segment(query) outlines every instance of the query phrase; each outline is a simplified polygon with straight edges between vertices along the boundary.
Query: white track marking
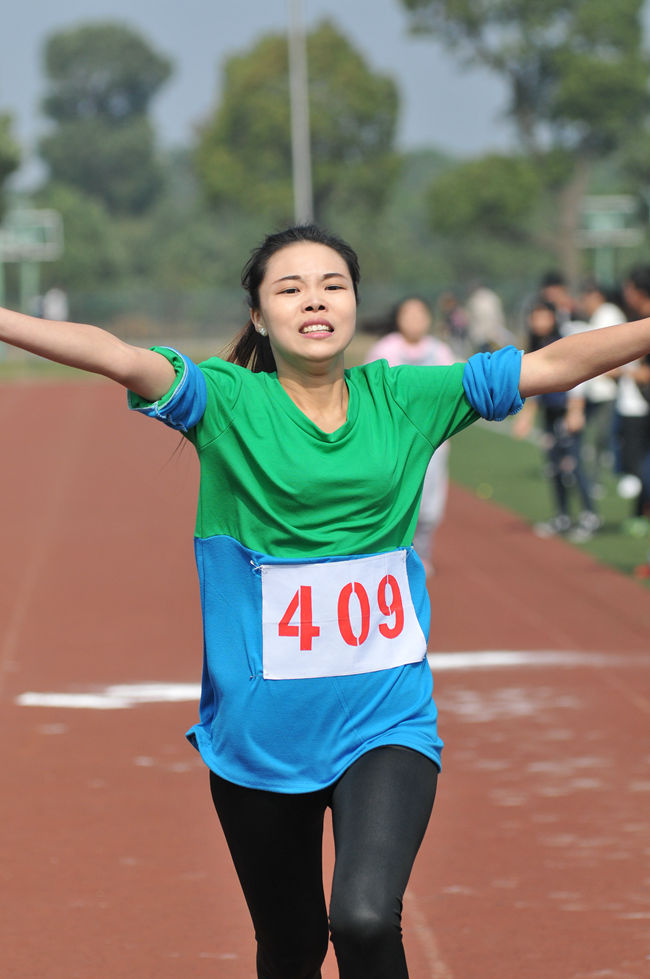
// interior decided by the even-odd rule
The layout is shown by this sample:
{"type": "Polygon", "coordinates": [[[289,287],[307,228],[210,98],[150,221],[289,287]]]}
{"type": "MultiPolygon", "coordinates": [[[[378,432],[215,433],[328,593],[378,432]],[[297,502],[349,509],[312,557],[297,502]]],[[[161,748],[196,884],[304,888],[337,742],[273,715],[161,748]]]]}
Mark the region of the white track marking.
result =
{"type": "Polygon", "coordinates": [[[427,659],[434,673],[445,671],[461,671],[465,670],[544,666],[587,667],[620,666],[626,665],[643,666],[650,666],[650,655],[639,654],[633,655],[568,651],[495,651],[478,651],[429,653],[427,659]]]}
{"type": "Polygon", "coordinates": [[[124,709],[143,704],[198,701],[200,696],[200,684],[176,684],[150,683],[135,685],[115,685],[93,691],[73,693],[37,692],[26,692],[16,697],[16,703],[21,706],[49,707],[54,708],[105,710],[124,709]]]}
{"type": "MultiPolygon", "coordinates": [[[[76,466],[83,457],[85,434],[93,428],[93,415],[76,404],[66,410],[62,423],[66,430],[66,438],[59,444],[57,464],[48,473],[48,492],[43,494],[43,503],[34,516],[33,532],[28,538],[23,556],[17,571],[19,575],[10,617],[4,628],[0,651],[0,694],[5,686],[7,674],[16,670],[19,649],[25,624],[34,604],[34,596],[41,578],[46,570],[58,529],[59,519],[76,472],[76,466]]],[[[83,397],[83,389],[78,397],[83,397]]]]}
{"type": "Polygon", "coordinates": [[[429,979],[454,979],[452,972],[442,959],[436,937],[432,928],[412,891],[407,890],[404,896],[404,902],[426,960],[429,979]]]}
{"type": "MultiPolygon", "coordinates": [[[[634,655],[552,651],[474,651],[470,652],[430,653],[427,658],[434,674],[445,671],[491,670],[504,668],[558,666],[583,668],[613,666],[620,668],[627,666],[650,667],[650,656],[642,654],[634,655]]],[[[40,692],[28,691],[19,695],[15,701],[19,706],[73,709],[111,710],[131,708],[143,704],[198,701],[200,697],[200,685],[193,683],[145,683],[114,685],[75,692],[40,692]]]]}

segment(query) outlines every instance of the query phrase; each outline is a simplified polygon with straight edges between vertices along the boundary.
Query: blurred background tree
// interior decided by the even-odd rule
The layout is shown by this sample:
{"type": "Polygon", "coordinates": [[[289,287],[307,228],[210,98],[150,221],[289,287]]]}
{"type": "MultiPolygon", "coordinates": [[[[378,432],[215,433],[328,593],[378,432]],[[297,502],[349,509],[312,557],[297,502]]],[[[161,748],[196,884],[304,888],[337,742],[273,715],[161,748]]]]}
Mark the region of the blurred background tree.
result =
{"type": "MultiPolygon", "coordinates": [[[[315,218],[326,222],[350,210],[374,213],[385,204],[398,171],[398,160],[394,145],[398,108],[397,88],[393,80],[371,71],[362,56],[334,25],[325,21],[308,34],[309,91],[315,218]]],[[[196,156],[198,176],[212,205],[236,203],[244,212],[264,213],[269,224],[291,224],[293,215],[287,39],[284,35],[266,35],[251,49],[226,61],[222,96],[212,118],[203,126],[196,156]]]]}
{"type": "Polygon", "coordinates": [[[130,28],[115,23],[92,23],[52,35],[45,45],[44,64],[49,86],[42,108],[55,127],[41,141],[40,150],[53,182],[70,185],[102,201],[109,210],[122,214],[141,213],[152,204],[161,189],[162,177],[156,157],[154,133],[148,114],[151,101],[171,74],[172,67],[168,59],[154,51],[144,39],[130,28]]]}
{"type": "MultiPolygon", "coordinates": [[[[633,194],[650,202],[650,129],[648,125],[648,63],[641,46],[640,0],[621,0],[615,8],[598,0],[400,0],[412,26],[454,48],[464,64],[491,69],[508,82],[508,114],[513,123],[513,149],[462,160],[446,152],[443,143],[399,151],[395,144],[400,105],[395,81],[371,69],[353,43],[332,23],[322,22],[308,34],[309,89],[316,219],[346,237],[358,249],[363,269],[361,320],[376,327],[399,296],[413,291],[433,302],[447,289],[463,298],[474,279],[496,287],[513,315],[546,269],[558,266],[571,275],[591,270],[591,254],[579,249],[576,231],[584,194],[633,194]]],[[[41,186],[27,194],[10,192],[19,155],[6,117],[0,116],[0,185],[19,207],[52,207],[63,216],[65,254],[41,268],[42,289],[55,285],[68,290],[72,317],[124,327],[134,335],[172,330],[178,335],[228,333],[244,320],[238,273],[250,250],[268,230],[293,221],[287,40],[284,34],[269,34],[225,62],[220,94],[212,112],[184,146],[159,149],[149,110],[172,70],[171,61],[123,23],[93,23],[53,33],[44,47],[46,134],[40,148],[48,169],[41,186]]],[[[628,267],[643,253],[629,248],[620,260],[628,267]]],[[[16,269],[7,268],[10,291],[16,269]]]]}
{"type": "Polygon", "coordinates": [[[115,283],[126,271],[127,257],[115,222],[101,200],[71,185],[50,183],[34,199],[38,207],[52,208],[63,216],[64,222],[65,247],[61,256],[55,263],[44,265],[42,271],[44,288],[57,285],[73,293],[85,293],[104,289],[107,283],[115,283]]]}
{"type": "MultiPolygon", "coordinates": [[[[509,85],[508,115],[513,122],[522,153],[529,162],[530,174],[524,178],[524,161],[518,162],[516,186],[523,190],[522,178],[529,186],[530,201],[523,211],[518,235],[526,228],[531,241],[540,241],[533,215],[544,199],[544,244],[550,232],[556,259],[571,281],[576,281],[581,270],[577,236],[582,202],[597,164],[618,154],[624,171],[627,157],[632,155],[628,170],[639,164],[639,156],[629,135],[647,131],[650,102],[648,87],[650,64],[643,49],[642,0],[621,0],[615,5],[592,0],[400,0],[411,15],[412,29],[433,36],[455,50],[465,66],[486,68],[500,75],[509,85]]],[[[450,233],[460,230],[470,210],[487,231],[499,210],[510,213],[515,188],[506,180],[490,180],[492,204],[486,207],[486,189],[480,180],[458,182],[452,199],[441,191],[432,195],[432,220],[442,219],[450,233]],[[451,220],[454,201],[458,208],[458,226],[451,220]]],[[[510,236],[513,224],[495,221],[496,237],[510,236]]],[[[483,173],[495,174],[495,160],[483,161],[483,173]]],[[[512,171],[512,163],[504,161],[503,176],[512,171]]]]}
{"type": "Polygon", "coordinates": [[[4,188],[5,181],[20,166],[21,156],[20,149],[13,137],[11,131],[11,116],[6,113],[0,113],[0,219],[3,213],[5,201],[4,188]]]}

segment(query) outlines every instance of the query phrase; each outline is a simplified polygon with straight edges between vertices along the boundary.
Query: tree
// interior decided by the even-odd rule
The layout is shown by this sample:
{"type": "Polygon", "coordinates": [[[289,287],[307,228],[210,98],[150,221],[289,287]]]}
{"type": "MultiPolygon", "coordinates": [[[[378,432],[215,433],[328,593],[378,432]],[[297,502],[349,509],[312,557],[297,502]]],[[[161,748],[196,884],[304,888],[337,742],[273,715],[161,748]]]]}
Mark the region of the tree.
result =
{"type": "Polygon", "coordinates": [[[622,148],[631,132],[646,128],[650,103],[648,91],[649,61],[642,47],[641,0],[621,0],[616,5],[599,0],[401,0],[412,16],[413,29],[433,34],[457,53],[465,65],[486,67],[502,76],[509,84],[510,100],[507,112],[514,123],[524,152],[535,161],[540,173],[550,152],[555,163],[562,153],[568,173],[557,193],[556,249],[569,276],[575,280],[579,270],[575,231],[579,222],[581,201],[587,188],[593,164],[622,148]]]}
{"type": "Polygon", "coordinates": [[[43,103],[44,112],[57,126],[41,142],[41,154],[49,166],[51,179],[56,182],[71,185],[101,200],[110,209],[120,213],[139,213],[150,205],[160,187],[161,178],[155,155],[154,134],[147,113],[152,100],[171,73],[171,61],[157,53],[134,31],[119,24],[97,23],[85,25],[51,36],[45,44],[45,67],[51,88],[43,103]]]}
{"type": "MultiPolygon", "coordinates": [[[[18,167],[20,163],[20,151],[18,146],[11,134],[11,120],[9,115],[5,113],[0,113],[0,190],[6,180],[18,167]]],[[[2,197],[0,197],[0,218],[2,214],[2,197]]]]}
{"type": "MultiPolygon", "coordinates": [[[[372,72],[347,39],[330,22],[323,22],[308,36],[309,92],[315,216],[321,221],[330,214],[361,206],[374,211],[382,206],[397,171],[397,159],[393,149],[398,103],[396,87],[392,80],[372,72]]],[[[292,217],[291,157],[287,42],[284,36],[268,35],[247,52],[230,58],[225,65],[222,101],[212,118],[204,125],[196,152],[197,170],[208,198],[214,205],[228,200],[249,212],[262,212],[268,221],[289,222],[292,217]]]]}
{"type": "Polygon", "coordinates": [[[44,286],[56,285],[72,293],[82,293],[105,288],[107,283],[112,282],[124,271],[126,265],[124,251],[118,238],[114,224],[101,202],[70,186],[50,184],[35,198],[37,206],[55,209],[62,217],[65,236],[65,247],[60,258],[51,263],[45,263],[42,268],[44,286]]]}
{"type": "Polygon", "coordinates": [[[538,197],[540,189],[539,174],[526,158],[490,154],[480,159],[465,162],[438,178],[429,193],[432,222],[442,234],[465,234],[477,227],[488,227],[497,235],[515,242],[521,241],[526,232],[522,221],[528,216],[538,197]],[[472,193],[467,192],[468,187],[472,187],[472,193]]]}

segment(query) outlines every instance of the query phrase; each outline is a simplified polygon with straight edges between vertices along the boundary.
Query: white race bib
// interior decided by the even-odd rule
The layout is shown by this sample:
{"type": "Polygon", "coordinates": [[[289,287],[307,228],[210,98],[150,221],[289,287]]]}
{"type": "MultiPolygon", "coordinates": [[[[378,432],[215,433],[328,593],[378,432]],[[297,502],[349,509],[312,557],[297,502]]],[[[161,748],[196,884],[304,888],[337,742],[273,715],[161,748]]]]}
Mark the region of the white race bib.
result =
{"type": "Polygon", "coordinates": [[[358,674],[386,669],[421,661],[426,654],[426,641],[414,609],[406,569],[406,551],[401,549],[376,556],[318,563],[261,565],[263,633],[263,675],[265,679],[298,679],[358,674]]]}

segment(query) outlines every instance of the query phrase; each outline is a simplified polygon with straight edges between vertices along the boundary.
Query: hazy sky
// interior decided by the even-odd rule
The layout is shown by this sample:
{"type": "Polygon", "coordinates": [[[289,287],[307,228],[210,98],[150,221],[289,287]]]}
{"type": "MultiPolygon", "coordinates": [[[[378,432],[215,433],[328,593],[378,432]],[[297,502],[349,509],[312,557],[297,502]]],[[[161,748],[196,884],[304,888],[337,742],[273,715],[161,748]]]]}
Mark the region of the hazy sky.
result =
{"type": "MultiPolygon", "coordinates": [[[[45,87],[41,64],[43,40],[55,31],[86,21],[120,20],[140,31],[155,48],[173,59],[176,72],[154,104],[153,114],[162,143],[169,146],[189,141],[195,125],[205,117],[217,101],[222,61],[231,53],[246,50],[263,33],[286,29],[288,5],[284,0],[66,0],[8,0],[4,13],[0,62],[0,109],[13,114],[15,135],[26,149],[32,148],[46,124],[38,109],[45,87]]],[[[408,36],[405,12],[398,0],[303,0],[303,15],[307,28],[325,17],[332,18],[362,52],[373,69],[392,75],[400,88],[402,104],[399,140],[401,147],[436,145],[463,156],[511,145],[511,130],[502,117],[506,93],[499,81],[486,73],[465,71],[433,41],[408,36]]]]}

